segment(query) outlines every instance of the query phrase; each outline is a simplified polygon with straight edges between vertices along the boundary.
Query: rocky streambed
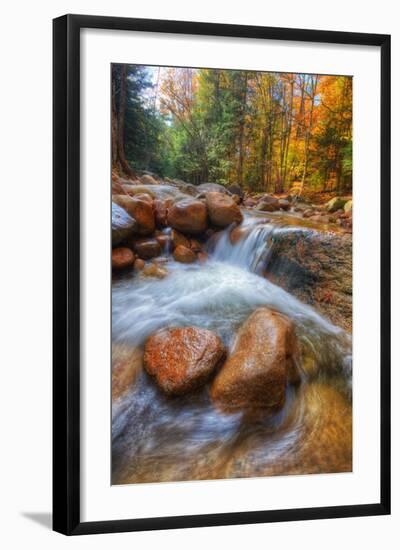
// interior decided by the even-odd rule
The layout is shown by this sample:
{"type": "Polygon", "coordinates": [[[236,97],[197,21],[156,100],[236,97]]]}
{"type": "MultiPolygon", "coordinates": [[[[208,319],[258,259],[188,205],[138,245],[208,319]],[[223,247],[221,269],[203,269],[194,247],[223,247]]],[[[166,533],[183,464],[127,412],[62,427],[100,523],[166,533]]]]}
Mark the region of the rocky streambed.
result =
{"type": "Polygon", "coordinates": [[[112,380],[113,384],[112,477],[113,484],[352,471],[351,360],[351,237],[334,224],[305,220],[290,205],[267,212],[241,204],[242,199],[215,187],[198,189],[182,182],[145,181],[137,182],[113,181],[112,380]]]}

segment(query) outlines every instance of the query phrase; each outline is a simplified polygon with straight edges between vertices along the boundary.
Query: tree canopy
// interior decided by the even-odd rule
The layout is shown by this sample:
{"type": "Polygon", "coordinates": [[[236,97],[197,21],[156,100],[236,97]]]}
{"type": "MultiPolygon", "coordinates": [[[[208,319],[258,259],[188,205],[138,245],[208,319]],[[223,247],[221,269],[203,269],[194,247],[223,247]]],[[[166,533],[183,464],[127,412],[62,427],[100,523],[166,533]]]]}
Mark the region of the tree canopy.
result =
{"type": "Polygon", "coordinates": [[[295,187],[300,192],[305,188],[324,191],[349,192],[352,184],[352,77],[212,69],[171,68],[113,64],[112,69],[113,113],[113,162],[124,171],[148,170],[163,176],[179,178],[197,184],[208,181],[224,184],[236,183],[250,190],[258,191],[283,192],[295,187]]]}

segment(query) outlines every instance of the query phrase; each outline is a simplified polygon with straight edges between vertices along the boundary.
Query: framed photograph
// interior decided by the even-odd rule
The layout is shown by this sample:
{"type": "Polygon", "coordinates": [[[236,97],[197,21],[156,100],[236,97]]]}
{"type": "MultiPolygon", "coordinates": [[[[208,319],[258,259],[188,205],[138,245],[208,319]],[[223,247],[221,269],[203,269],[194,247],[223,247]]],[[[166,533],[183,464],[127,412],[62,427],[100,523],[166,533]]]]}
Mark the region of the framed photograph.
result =
{"type": "Polygon", "coordinates": [[[384,35],[74,15],[54,19],[54,530],[69,535],[390,514],[390,36],[384,35]]]}

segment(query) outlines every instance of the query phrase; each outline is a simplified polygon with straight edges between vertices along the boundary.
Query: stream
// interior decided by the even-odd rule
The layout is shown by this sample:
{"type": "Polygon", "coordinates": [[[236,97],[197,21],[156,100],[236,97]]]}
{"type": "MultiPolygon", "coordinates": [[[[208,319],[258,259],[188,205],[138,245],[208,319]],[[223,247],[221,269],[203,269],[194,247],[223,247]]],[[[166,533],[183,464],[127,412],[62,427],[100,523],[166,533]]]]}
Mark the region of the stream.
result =
{"type": "Polygon", "coordinates": [[[352,345],[350,335],[330,322],[315,310],[263,277],[276,232],[291,231],[301,222],[289,214],[265,217],[259,213],[244,212],[245,236],[234,245],[229,239],[229,228],[213,236],[208,243],[208,258],[205,263],[183,264],[174,261],[167,249],[165,253],[168,276],[163,279],[142,276],[132,272],[115,279],[112,286],[112,339],[115,346],[123,345],[142,350],[147,337],[159,329],[168,326],[195,326],[211,329],[219,335],[229,351],[236,331],[246,318],[258,307],[267,306],[279,311],[294,321],[301,350],[301,370],[302,382],[298,388],[288,387],[285,406],[279,413],[250,418],[242,413],[227,414],[216,409],[210,401],[207,386],[195,393],[182,397],[166,397],[142,368],[128,391],[112,403],[112,484],[119,484],[249,477],[273,475],[344,472],[352,470],[352,407],[351,403],[352,369],[351,363],[352,345]]]}

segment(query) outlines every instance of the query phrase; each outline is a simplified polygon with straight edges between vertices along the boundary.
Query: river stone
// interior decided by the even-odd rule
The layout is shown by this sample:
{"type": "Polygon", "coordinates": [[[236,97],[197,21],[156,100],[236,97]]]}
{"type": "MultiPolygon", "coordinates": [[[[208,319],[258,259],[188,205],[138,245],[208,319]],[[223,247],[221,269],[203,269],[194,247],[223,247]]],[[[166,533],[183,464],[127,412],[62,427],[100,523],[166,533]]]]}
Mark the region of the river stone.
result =
{"type": "Polygon", "coordinates": [[[122,208],[116,203],[112,202],[112,244],[113,246],[117,245],[132,234],[137,228],[137,222],[122,208]]]}
{"type": "Polygon", "coordinates": [[[335,212],[335,211],[340,209],[343,208],[347,201],[344,199],[339,197],[335,197],[328,201],[328,202],[325,207],[328,212],[331,213],[335,212]]]}
{"type": "Polygon", "coordinates": [[[239,185],[234,184],[229,186],[228,185],[227,189],[231,194],[236,196],[239,197],[241,203],[244,197],[244,193],[242,189],[239,185]]]}
{"type": "Polygon", "coordinates": [[[186,247],[182,245],[178,245],[175,249],[173,253],[174,259],[177,261],[181,263],[193,263],[196,259],[196,255],[191,249],[186,247]]]}
{"type": "Polygon", "coordinates": [[[145,185],[155,185],[158,183],[157,181],[152,175],[148,174],[145,174],[140,177],[140,179],[141,183],[145,185]]]}
{"type": "Polygon", "coordinates": [[[137,348],[122,344],[112,344],[112,400],[114,401],[126,393],[131,388],[142,368],[142,351],[137,348]]]}
{"type": "Polygon", "coordinates": [[[203,233],[207,228],[207,210],[205,204],[198,200],[187,198],[189,199],[184,199],[174,204],[168,211],[168,224],[175,229],[189,235],[195,235],[203,233]]]}
{"type": "Polygon", "coordinates": [[[146,260],[156,257],[160,255],[162,251],[161,247],[157,239],[153,238],[142,238],[144,239],[139,239],[132,242],[133,247],[135,251],[139,258],[146,260]]]}
{"type": "Polygon", "coordinates": [[[169,198],[164,200],[160,199],[155,199],[153,203],[153,208],[154,212],[155,222],[158,227],[163,228],[167,226],[168,220],[167,218],[168,214],[168,209],[173,205],[173,200],[169,198]]]}
{"type": "Polygon", "coordinates": [[[231,194],[229,190],[227,188],[220,184],[208,182],[201,184],[197,186],[198,193],[217,192],[229,195],[231,194]]]}
{"type": "Polygon", "coordinates": [[[132,198],[132,197],[125,195],[113,195],[113,201],[125,210],[137,223],[137,228],[136,232],[140,235],[146,236],[147,235],[151,235],[155,229],[155,222],[152,204],[147,201],[149,200],[143,200],[137,197],[132,198]]]}
{"type": "Polygon", "coordinates": [[[278,204],[280,209],[287,211],[289,210],[291,205],[289,201],[286,199],[281,198],[281,199],[278,200],[278,204]]]}
{"type": "Polygon", "coordinates": [[[263,307],[254,311],[240,328],[236,336],[232,353],[214,380],[211,389],[212,400],[220,407],[227,410],[244,409],[268,409],[272,411],[276,411],[282,408],[285,402],[286,386],[289,381],[298,383],[299,375],[296,363],[298,351],[296,338],[293,323],[285,316],[275,311],[263,307]]]}
{"type": "Polygon", "coordinates": [[[112,269],[118,270],[125,269],[132,266],[135,260],[135,256],[130,248],[122,247],[117,247],[112,250],[112,269]]]}
{"type": "Polygon", "coordinates": [[[122,185],[117,179],[113,179],[112,182],[112,195],[125,195],[126,193],[122,185]]]}
{"type": "Polygon", "coordinates": [[[181,245],[187,248],[190,248],[190,240],[187,238],[181,233],[175,229],[171,229],[171,238],[174,249],[180,245],[181,245]]]}
{"type": "Polygon", "coordinates": [[[239,207],[231,197],[218,192],[206,192],[206,202],[209,219],[213,225],[224,228],[234,223],[242,223],[243,217],[239,207]]]}
{"type": "Polygon", "coordinates": [[[179,327],[163,329],[150,336],[145,343],[144,360],[144,366],[147,372],[154,377],[160,388],[169,395],[182,395],[199,388],[207,381],[225,355],[225,350],[221,340],[217,335],[208,330],[195,327],[179,327]]]}

